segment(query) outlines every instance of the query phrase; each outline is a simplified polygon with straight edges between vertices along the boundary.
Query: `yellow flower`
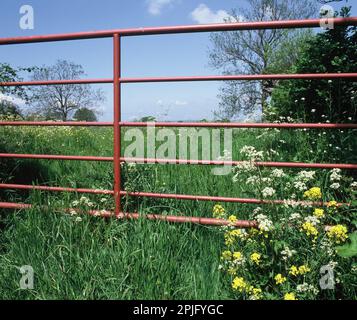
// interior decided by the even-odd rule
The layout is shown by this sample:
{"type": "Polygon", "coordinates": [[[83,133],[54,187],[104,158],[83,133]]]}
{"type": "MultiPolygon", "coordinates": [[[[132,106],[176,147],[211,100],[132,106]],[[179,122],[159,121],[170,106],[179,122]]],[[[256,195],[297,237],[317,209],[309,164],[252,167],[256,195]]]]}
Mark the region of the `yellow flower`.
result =
{"type": "Polygon", "coordinates": [[[304,193],[304,197],[305,197],[311,200],[317,200],[322,198],[322,196],[321,189],[317,187],[314,187],[304,193]]]}
{"type": "Polygon", "coordinates": [[[283,277],[282,274],[277,274],[279,275],[276,275],[274,279],[275,279],[277,285],[282,284],[287,281],[286,277],[283,277]]]}
{"type": "Polygon", "coordinates": [[[324,210],[322,209],[316,208],[314,211],[314,216],[318,218],[323,218],[325,214],[324,210]]]}
{"type": "Polygon", "coordinates": [[[232,215],[228,218],[228,220],[231,224],[235,224],[238,220],[236,216],[232,215]]]}
{"type": "Polygon", "coordinates": [[[336,201],[331,201],[327,203],[327,207],[330,208],[336,208],[338,204],[336,201]]]}
{"type": "Polygon", "coordinates": [[[243,278],[241,276],[240,278],[236,277],[233,281],[232,286],[233,289],[239,291],[239,292],[243,292],[247,287],[247,284],[243,278]]]}
{"type": "Polygon", "coordinates": [[[307,236],[309,236],[313,237],[313,241],[316,241],[318,235],[318,231],[315,226],[311,223],[309,222],[305,222],[302,226],[302,231],[304,231],[305,232],[307,236]]]}
{"type": "Polygon", "coordinates": [[[234,262],[238,262],[242,261],[243,257],[242,253],[240,252],[234,252],[233,254],[233,258],[234,262]]]}
{"type": "Polygon", "coordinates": [[[289,274],[294,276],[298,276],[299,274],[299,269],[294,265],[290,267],[290,269],[289,274]]]}
{"type": "Polygon", "coordinates": [[[219,219],[224,218],[225,213],[225,209],[220,205],[218,204],[214,206],[213,210],[213,214],[214,218],[215,218],[219,219]]]}
{"type": "Polygon", "coordinates": [[[258,265],[260,264],[261,260],[261,254],[254,252],[256,253],[254,253],[250,256],[250,260],[254,263],[258,265]]]}
{"type": "Polygon", "coordinates": [[[284,300],[298,300],[295,296],[295,294],[293,293],[286,293],[284,296],[284,300]]]}
{"type": "Polygon", "coordinates": [[[342,225],[337,225],[330,228],[327,233],[328,237],[337,244],[339,244],[345,242],[348,238],[347,231],[348,233],[347,227],[342,225]]]}
{"type": "Polygon", "coordinates": [[[233,267],[229,267],[227,271],[228,273],[229,274],[233,276],[235,276],[237,273],[237,268],[233,267]]]}
{"type": "Polygon", "coordinates": [[[230,251],[224,251],[222,254],[221,259],[226,261],[231,260],[232,256],[232,252],[230,251]]]}
{"type": "Polygon", "coordinates": [[[300,275],[304,275],[312,270],[306,265],[303,265],[299,267],[299,271],[300,275]]]}
{"type": "Polygon", "coordinates": [[[248,291],[251,296],[250,299],[253,300],[258,300],[262,299],[262,290],[259,288],[255,288],[252,286],[251,285],[248,291]]]}

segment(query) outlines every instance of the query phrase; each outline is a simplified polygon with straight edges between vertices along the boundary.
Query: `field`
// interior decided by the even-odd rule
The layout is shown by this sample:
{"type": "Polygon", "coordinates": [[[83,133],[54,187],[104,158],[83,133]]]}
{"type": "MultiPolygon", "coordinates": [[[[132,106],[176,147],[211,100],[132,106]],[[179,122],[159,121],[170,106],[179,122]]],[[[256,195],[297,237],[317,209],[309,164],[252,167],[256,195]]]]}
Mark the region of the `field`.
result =
{"type": "MultiPolygon", "coordinates": [[[[110,196],[44,193],[7,190],[0,190],[0,200],[34,204],[32,209],[15,212],[1,210],[0,298],[5,299],[282,299],[357,299],[357,268],[352,251],[357,224],[356,185],[352,171],[311,170],[237,167],[227,176],[213,175],[209,166],[191,165],[134,165],[124,164],[122,172],[123,185],[125,190],[200,195],[291,200],[289,204],[279,206],[185,201],[162,199],[124,198],[125,210],[131,212],[168,214],[236,219],[258,219],[261,223],[258,231],[238,232],[232,227],[222,228],[171,224],[163,222],[106,220],[63,212],[62,208],[74,207],[86,209],[113,210],[113,202],[110,196]],[[35,272],[34,290],[19,290],[20,274],[18,267],[31,265],[35,272]],[[335,276],[333,288],[324,290],[319,287],[322,266],[329,266],[335,276]],[[328,206],[309,207],[295,205],[294,200],[328,201],[328,206]],[[333,201],[349,204],[337,208],[333,201]],[[338,227],[332,230],[325,230],[325,225],[338,227]],[[336,254],[335,248],[344,245],[336,254]]],[[[234,129],[232,159],[252,162],[257,160],[328,163],[357,163],[357,130],[312,130],[234,129]]],[[[110,128],[80,128],[0,127],[0,153],[19,153],[112,156],[113,134],[110,128]]],[[[33,184],[79,188],[113,189],[113,169],[111,163],[1,159],[0,179],[2,183],[33,184]]],[[[123,152],[129,143],[122,145],[123,152]]]]}

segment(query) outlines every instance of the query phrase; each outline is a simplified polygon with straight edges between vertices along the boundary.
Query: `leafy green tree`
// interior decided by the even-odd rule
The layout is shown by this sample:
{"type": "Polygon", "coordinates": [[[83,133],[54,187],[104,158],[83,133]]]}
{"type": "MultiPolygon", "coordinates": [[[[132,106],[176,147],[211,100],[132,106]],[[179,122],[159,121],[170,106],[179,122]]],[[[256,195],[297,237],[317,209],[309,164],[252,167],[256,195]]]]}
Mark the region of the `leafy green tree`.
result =
{"type": "Polygon", "coordinates": [[[20,109],[13,103],[9,101],[5,100],[0,100],[0,116],[3,115],[10,115],[18,117],[22,117],[22,115],[20,109]]]}
{"type": "MultiPolygon", "coordinates": [[[[333,80],[295,80],[280,82],[273,92],[271,104],[274,113],[280,116],[296,116],[305,121],[314,122],[357,122],[357,107],[356,103],[357,95],[357,84],[352,80],[335,79],[333,80]]],[[[307,46],[295,64],[291,69],[291,73],[351,73],[356,72],[357,68],[357,27],[339,26],[332,29],[318,34],[313,38],[307,42],[307,46]]],[[[348,17],[350,12],[350,8],[343,7],[340,13],[341,17],[348,17]]]]}
{"type": "Polygon", "coordinates": [[[91,110],[87,108],[79,108],[75,113],[73,117],[73,120],[79,121],[96,122],[97,120],[96,114],[91,110]]]}

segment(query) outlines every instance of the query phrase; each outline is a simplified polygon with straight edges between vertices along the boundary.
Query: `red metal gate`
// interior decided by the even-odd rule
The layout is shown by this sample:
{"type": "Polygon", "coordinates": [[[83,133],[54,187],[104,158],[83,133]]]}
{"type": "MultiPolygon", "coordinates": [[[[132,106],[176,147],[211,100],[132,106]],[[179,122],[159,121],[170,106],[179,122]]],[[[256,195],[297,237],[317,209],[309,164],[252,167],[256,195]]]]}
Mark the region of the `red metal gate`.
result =
{"type": "MultiPolygon", "coordinates": [[[[63,41],[70,40],[105,38],[113,38],[113,78],[103,79],[93,79],[11,82],[0,83],[1,87],[22,86],[84,84],[113,84],[114,98],[114,121],[89,123],[81,122],[13,122],[4,121],[0,122],[0,126],[53,126],[114,127],[114,152],[113,157],[43,155],[23,154],[0,154],[0,158],[39,159],[83,161],[102,161],[113,162],[114,170],[114,190],[75,189],[71,188],[6,184],[0,184],[0,188],[7,189],[37,190],[59,192],[72,192],[94,194],[110,194],[114,196],[115,202],[115,212],[100,213],[103,216],[110,216],[114,215],[118,218],[127,218],[136,219],[141,216],[137,213],[123,213],[121,205],[121,197],[126,196],[190,200],[262,204],[272,203],[277,204],[283,204],[283,200],[266,201],[257,199],[168,194],[162,194],[142,192],[127,192],[121,188],[121,162],[131,162],[162,163],[163,159],[137,159],[121,157],[121,127],[146,127],[148,123],[122,122],[121,117],[121,84],[126,83],[184,82],[189,81],[265,80],[302,79],[357,79],[357,73],[292,74],[232,75],[181,77],[125,78],[121,76],[121,37],[168,34],[243,30],[304,28],[319,27],[321,20],[317,19],[310,20],[301,20],[235,23],[219,24],[126,29],[53,35],[9,38],[0,38],[0,45],[63,41]]],[[[270,123],[249,124],[244,123],[173,123],[157,122],[155,127],[204,127],[227,128],[280,128],[285,129],[304,128],[327,129],[357,129],[357,124],[338,124],[284,123],[280,124],[270,123]]],[[[257,162],[257,166],[267,167],[310,168],[330,169],[334,168],[349,169],[357,170],[357,164],[290,163],[286,162],[257,162]]],[[[229,223],[220,219],[177,216],[145,215],[149,219],[176,222],[188,222],[211,225],[224,225],[229,223]]],[[[357,25],[357,17],[349,18],[335,18],[333,22],[335,26],[357,25]]],[[[194,161],[199,165],[238,165],[238,161],[194,161]]],[[[13,209],[27,208],[31,205],[0,202],[0,208],[13,209]]],[[[236,227],[252,227],[256,225],[254,221],[237,221],[236,227]]],[[[188,163],[185,161],[173,159],[165,162],[173,164],[188,163]]],[[[316,206],[322,203],[311,203],[316,206]]],[[[99,212],[88,212],[93,215],[99,212]]]]}

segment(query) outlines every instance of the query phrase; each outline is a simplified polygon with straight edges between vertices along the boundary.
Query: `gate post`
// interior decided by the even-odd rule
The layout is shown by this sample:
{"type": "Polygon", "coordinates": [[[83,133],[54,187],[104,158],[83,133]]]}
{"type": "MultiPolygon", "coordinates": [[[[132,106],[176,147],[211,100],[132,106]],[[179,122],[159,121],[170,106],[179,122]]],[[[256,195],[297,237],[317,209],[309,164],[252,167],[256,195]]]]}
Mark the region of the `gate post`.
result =
{"type": "Polygon", "coordinates": [[[121,119],[121,58],[121,38],[119,34],[115,32],[113,39],[114,55],[113,53],[114,61],[113,65],[114,67],[114,80],[113,84],[114,90],[114,116],[113,114],[114,122],[113,126],[114,130],[114,163],[113,161],[114,169],[114,191],[115,209],[115,213],[116,217],[119,217],[122,209],[121,206],[121,164],[120,160],[121,156],[121,127],[120,123],[121,119]]]}

